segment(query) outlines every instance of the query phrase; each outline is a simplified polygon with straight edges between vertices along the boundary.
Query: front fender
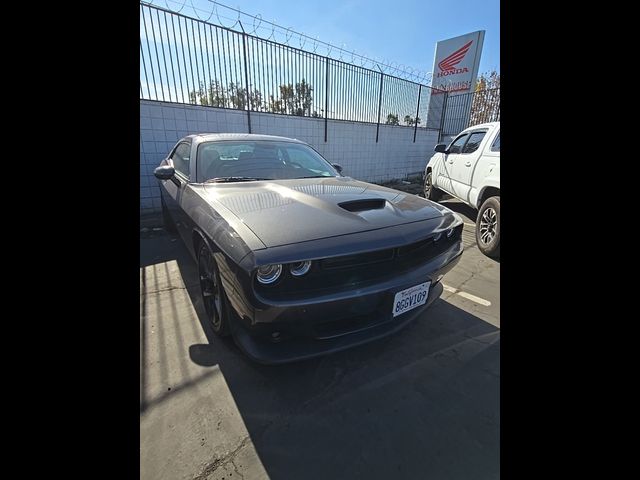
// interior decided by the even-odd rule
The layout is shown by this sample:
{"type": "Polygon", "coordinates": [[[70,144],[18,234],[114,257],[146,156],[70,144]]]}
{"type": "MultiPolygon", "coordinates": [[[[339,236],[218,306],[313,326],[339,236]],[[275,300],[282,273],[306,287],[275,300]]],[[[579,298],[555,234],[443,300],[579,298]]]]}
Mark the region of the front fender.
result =
{"type": "Polygon", "coordinates": [[[498,172],[498,176],[493,176],[487,177],[483,183],[482,187],[478,193],[477,199],[474,202],[479,210],[480,206],[481,199],[484,199],[485,191],[489,188],[494,188],[500,190],[500,185],[499,170],[498,172]]]}
{"type": "Polygon", "coordinates": [[[436,153],[428,160],[426,166],[425,165],[424,175],[426,176],[427,171],[429,168],[434,169],[438,161],[442,156],[442,154],[440,153],[436,153]]]}

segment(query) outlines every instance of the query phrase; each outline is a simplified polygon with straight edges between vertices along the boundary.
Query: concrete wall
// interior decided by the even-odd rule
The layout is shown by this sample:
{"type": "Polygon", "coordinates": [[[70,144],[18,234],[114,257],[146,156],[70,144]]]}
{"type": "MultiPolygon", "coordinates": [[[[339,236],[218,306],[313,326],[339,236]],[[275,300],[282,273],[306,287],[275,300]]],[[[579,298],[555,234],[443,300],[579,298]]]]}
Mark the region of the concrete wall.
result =
{"type": "MultiPolygon", "coordinates": [[[[413,143],[413,128],[407,127],[380,125],[378,144],[376,140],[376,125],[334,120],[328,120],[328,140],[324,143],[324,119],[251,112],[252,133],[278,135],[295,138],[309,143],[331,163],[340,163],[344,168],[344,174],[360,180],[376,182],[401,178],[414,173],[422,172],[437,142],[438,132],[418,129],[415,143],[413,143]]],[[[247,133],[247,114],[243,111],[141,100],[140,105],[140,182],[141,186],[140,205],[142,214],[158,211],[160,207],[159,190],[153,171],[179,139],[186,135],[205,132],[212,133],[247,133]]]]}

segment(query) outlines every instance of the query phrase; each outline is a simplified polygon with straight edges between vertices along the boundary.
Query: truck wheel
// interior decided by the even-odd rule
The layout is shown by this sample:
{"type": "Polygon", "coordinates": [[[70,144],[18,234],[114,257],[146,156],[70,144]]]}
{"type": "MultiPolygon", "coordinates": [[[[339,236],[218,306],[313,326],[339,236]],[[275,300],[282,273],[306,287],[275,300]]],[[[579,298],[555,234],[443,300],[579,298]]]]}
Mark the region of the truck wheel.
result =
{"type": "Polygon", "coordinates": [[[476,241],[479,248],[485,255],[496,258],[500,256],[500,196],[492,196],[485,200],[479,211],[476,223],[476,241]]]}
{"type": "Polygon", "coordinates": [[[424,195],[426,199],[431,200],[436,202],[440,199],[442,195],[442,191],[433,186],[432,179],[432,172],[428,172],[425,178],[424,187],[424,195]]]}

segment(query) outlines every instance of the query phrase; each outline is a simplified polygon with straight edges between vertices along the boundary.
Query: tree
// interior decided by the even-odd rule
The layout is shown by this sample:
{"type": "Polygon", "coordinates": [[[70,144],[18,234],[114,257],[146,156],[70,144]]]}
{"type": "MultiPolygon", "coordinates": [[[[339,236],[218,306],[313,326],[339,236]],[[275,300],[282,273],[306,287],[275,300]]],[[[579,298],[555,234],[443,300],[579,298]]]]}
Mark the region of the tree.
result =
{"type": "Polygon", "coordinates": [[[231,82],[228,90],[230,95],[229,97],[231,105],[231,108],[242,110],[246,110],[247,98],[247,94],[246,89],[238,85],[233,82],[231,82]]]}
{"type": "Polygon", "coordinates": [[[250,105],[251,103],[251,108],[253,111],[257,111],[261,109],[262,105],[263,105],[262,94],[259,90],[255,90],[251,91],[250,91],[249,95],[250,105]]]}
{"type": "Polygon", "coordinates": [[[201,83],[198,90],[196,90],[189,92],[189,98],[190,102],[195,104],[199,103],[202,105],[208,105],[208,99],[204,88],[204,84],[201,83]]]}
{"type": "Polygon", "coordinates": [[[227,102],[226,93],[224,87],[216,81],[211,81],[208,91],[209,97],[209,105],[215,107],[225,107],[227,102]]]}
{"type": "Polygon", "coordinates": [[[399,125],[399,121],[398,116],[397,114],[388,114],[387,117],[385,124],[390,125],[399,125]]]}
{"type": "Polygon", "coordinates": [[[286,113],[286,107],[283,101],[284,100],[279,100],[275,99],[273,95],[269,95],[269,100],[268,111],[274,113],[278,113],[282,114],[286,113]]]}
{"type": "Polygon", "coordinates": [[[270,94],[268,100],[263,99],[263,93],[256,89],[248,90],[239,84],[231,82],[226,89],[217,81],[211,81],[208,88],[202,82],[197,89],[189,92],[189,101],[194,104],[208,106],[246,110],[248,106],[254,111],[266,111],[277,113],[320,118],[322,114],[312,110],[313,102],[313,88],[304,78],[301,82],[294,84],[279,85],[279,99],[270,94]]]}
{"type": "Polygon", "coordinates": [[[227,100],[224,87],[216,81],[211,81],[209,87],[205,88],[204,83],[201,82],[198,89],[190,92],[189,97],[191,103],[205,105],[203,106],[225,107],[227,100]]]}
{"type": "Polygon", "coordinates": [[[500,74],[495,70],[490,71],[483,74],[477,79],[476,83],[475,92],[489,89],[500,88],[500,74]]]}
{"type": "Polygon", "coordinates": [[[470,121],[469,125],[476,125],[482,123],[500,120],[500,74],[494,70],[493,71],[481,74],[476,83],[470,115],[470,121]]]}
{"type": "MultiPolygon", "coordinates": [[[[404,120],[405,123],[409,126],[414,126],[416,122],[416,120],[414,120],[414,118],[409,115],[405,115],[404,120]]],[[[417,118],[417,124],[419,125],[421,122],[421,120],[418,116],[417,118]]]]}
{"type": "Polygon", "coordinates": [[[279,85],[281,104],[275,104],[276,101],[272,99],[272,106],[276,108],[276,113],[286,113],[299,116],[311,116],[311,107],[313,103],[312,93],[314,88],[304,80],[294,85],[293,84],[279,85]]]}
{"type": "Polygon", "coordinates": [[[246,89],[232,82],[226,90],[218,81],[211,81],[209,86],[206,90],[202,82],[198,89],[189,92],[189,99],[191,103],[215,107],[226,108],[247,109],[247,102],[249,100],[252,110],[258,110],[263,106],[262,93],[258,90],[250,90],[248,96],[246,89]]]}
{"type": "Polygon", "coordinates": [[[282,103],[281,107],[283,110],[279,113],[287,113],[292,114],[295,108],[294,94],[294,90],[293,85],[289,84],[285,85],[280,85],[279,88],[281,101],[282,103]]]}
{"type": "Polygon", "coordinates": [[[301,82],[296,84],[296,107],[295,114],[299,116],[311,116],[312,96],[313,88],[303,78],[301,82]]]}

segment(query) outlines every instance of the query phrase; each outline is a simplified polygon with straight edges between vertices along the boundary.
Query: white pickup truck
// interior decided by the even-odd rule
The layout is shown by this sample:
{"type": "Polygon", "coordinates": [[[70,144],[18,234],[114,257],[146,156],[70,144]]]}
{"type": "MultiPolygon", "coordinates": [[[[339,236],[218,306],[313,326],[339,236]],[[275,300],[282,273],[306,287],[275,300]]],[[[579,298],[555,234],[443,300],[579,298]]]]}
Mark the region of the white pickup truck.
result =
{"type": "Polygon", "coordinates": [[[479,211],[476,223],[476,238],[479,249],[488,256],[499,257],[500,253],[500,121],[471,126],[459,134],[449,145],[443,144],[436,145],[434,154],[427,164],[424,177],[424,197],[437,202],[444,193],[450,194],[479,211]]]}

